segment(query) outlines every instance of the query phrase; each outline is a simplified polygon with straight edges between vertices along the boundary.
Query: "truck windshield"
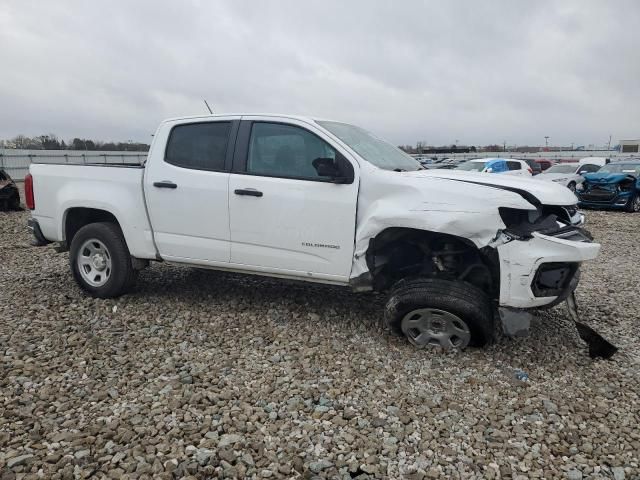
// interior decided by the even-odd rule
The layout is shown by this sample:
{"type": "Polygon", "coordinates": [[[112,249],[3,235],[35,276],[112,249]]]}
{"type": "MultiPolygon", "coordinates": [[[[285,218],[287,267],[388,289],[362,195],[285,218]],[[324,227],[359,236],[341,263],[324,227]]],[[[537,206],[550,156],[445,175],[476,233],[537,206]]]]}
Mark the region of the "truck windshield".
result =
{"type": "Polygon", "coordinates": [[[341,140],[367,161],[380,168],[385,170],[408,171],[414,171],[423,169],[419,162],[392,145],[376,137],[372,134],[361,128],[348,124],[338,122],[324,121],[318,121],[316,122],[341,140]]]}

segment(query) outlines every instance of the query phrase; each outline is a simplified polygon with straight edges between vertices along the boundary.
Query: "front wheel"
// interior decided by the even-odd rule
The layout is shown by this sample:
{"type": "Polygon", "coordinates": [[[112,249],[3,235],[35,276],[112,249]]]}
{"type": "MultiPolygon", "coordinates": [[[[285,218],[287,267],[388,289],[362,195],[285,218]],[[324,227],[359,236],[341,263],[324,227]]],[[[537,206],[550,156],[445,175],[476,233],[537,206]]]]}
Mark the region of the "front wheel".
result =
{"type": "Polygon", "coordinates": [[[626,211],[631,213],[640,212],[640,194],[637,192],[633,194],[633,195],[629,200],[626,207],[626,211]]]}
{"type": "Polygon", "coordinates": [[[111,298],[119,296],[125,293],[134,285],[137,271],[133,269],[130,254],[121,230],[116,224],[107,222],[89,224],[81,228],[72,239],[70,250],[70,266],[75,279],[79,286],[93,297],[102,298],[111,298]]]}
{"type": "Polygon", "coordinates": [[[428,278],[403,279],[395,285],[385,308],[385,321],[394,333],[405,335],[414,346],[421,348],[431,345],[441,346],[446,349],[455,348],[460,349],[470,346],[484,346],[493,339],[494,331],[493,311],[490,300],[482,290],[465,282],[428,278]]]}
{"type": "Polygon", "coordinates": [[[576,183],[574,182],[570,182],[567,187],[568,187],[569,191],[570,189],[574,194],[576,191],[576,183]]]}

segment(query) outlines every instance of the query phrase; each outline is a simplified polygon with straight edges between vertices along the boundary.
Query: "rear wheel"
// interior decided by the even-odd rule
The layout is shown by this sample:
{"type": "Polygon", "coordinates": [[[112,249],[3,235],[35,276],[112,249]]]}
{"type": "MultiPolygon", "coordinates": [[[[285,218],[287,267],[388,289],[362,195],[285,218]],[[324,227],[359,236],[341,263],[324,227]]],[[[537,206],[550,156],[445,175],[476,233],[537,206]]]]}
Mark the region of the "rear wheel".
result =
{"type": "Polygon", "coordinates": [[[423,348],[429,345],[440,346],[447,349],[454,348],[462,349],[468,346],[484,346],[493,339],[494,331],[493,312],[490,300],[483,291],[473,285],[458,281],[427,278],[413,278],[399,281],[391,292],[385,311],[385,321],[394,333],[404,335],[416,347],[423,348]]]}
{"type": "Polygon", "coordinates": [[[626,211],[631,213],[640,212],[640,195],[636,192],[630,199],[626,207],[626,211]]]}
{"type": "Polygon", "coordinates": [[[110,298],[120,296],[132,288],[135,283],[137,271],[133,269],[130,254],[120,228],[115,223],[102,222],[89,224],[81,228],[72,239],[70,250],[70,264],[75,279],[79,286],[92,296],[100,298],[110,298]]]}

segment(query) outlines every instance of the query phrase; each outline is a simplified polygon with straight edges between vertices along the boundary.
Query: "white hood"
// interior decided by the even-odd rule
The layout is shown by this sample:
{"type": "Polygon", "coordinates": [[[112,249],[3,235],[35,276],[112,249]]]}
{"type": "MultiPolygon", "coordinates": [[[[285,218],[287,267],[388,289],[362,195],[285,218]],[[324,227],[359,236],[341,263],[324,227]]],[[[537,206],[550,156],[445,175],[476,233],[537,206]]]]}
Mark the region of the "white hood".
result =
{"type": "Polygon", "coordinates": [[[571,179],[576,180],[583,177],[579,175],[572,173],[542,173],[533,178],[537,179],[535,180],[552,181],[558,179],[564,179],[568,180],[571,179]]]}
{"type": "MultiPolygon", "coordinates": [[[[488,187],[502,188],[513,191],[522,191],[527,192],[537,198],[541,204],[548,205],[556,205],[567,206],[577,204],[577,199],[573,193],[562,185],[549,182],[541,182],[534,179],[534,177],[526,178],[494,173],[484,173],[450,170],[421,170],[414,172],[404,172],[403,175],[408,175],[413,177],[436,178],[446,179],[463,182],[486,185],[488,187]]],[[[560,174],[568,177],[569,175],[560,174]]]]}

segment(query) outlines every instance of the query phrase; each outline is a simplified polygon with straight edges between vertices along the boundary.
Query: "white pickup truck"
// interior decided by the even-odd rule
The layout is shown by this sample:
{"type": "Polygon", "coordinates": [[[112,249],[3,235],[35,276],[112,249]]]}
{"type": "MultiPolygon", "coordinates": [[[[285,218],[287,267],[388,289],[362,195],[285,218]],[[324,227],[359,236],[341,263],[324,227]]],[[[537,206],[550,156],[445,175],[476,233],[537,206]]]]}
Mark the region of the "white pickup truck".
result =
{"type": "Polygon", "coordinates": [[[500,322],[508,335],[527,332],[530,309],[554,305],[571,295],[577,285],[580,263],[596,257],[600,247],[581,226],[585,218],[576,210],[576,196],[563,186],[523,178],[446,170],[425,170],[414,159],[360,128],[344,123],[283,115],[244,115],[184,117],[162,122],[156,133],[146,162],[143,166],[32,164],[25,185],[27,205],[33,212],[29,224],[40,243],[58,242],[58,251],[70,250],[70,266],[77,283],[93,297],[118,297],[133,287],[137,272],[154,260],[200,267],[347,286],[357,291],[388,292],[389,298],[384,318],[393,332],[404,335],[418,347],[433,344],[449,347],[481,346],[491,341],[500,322]]]}

